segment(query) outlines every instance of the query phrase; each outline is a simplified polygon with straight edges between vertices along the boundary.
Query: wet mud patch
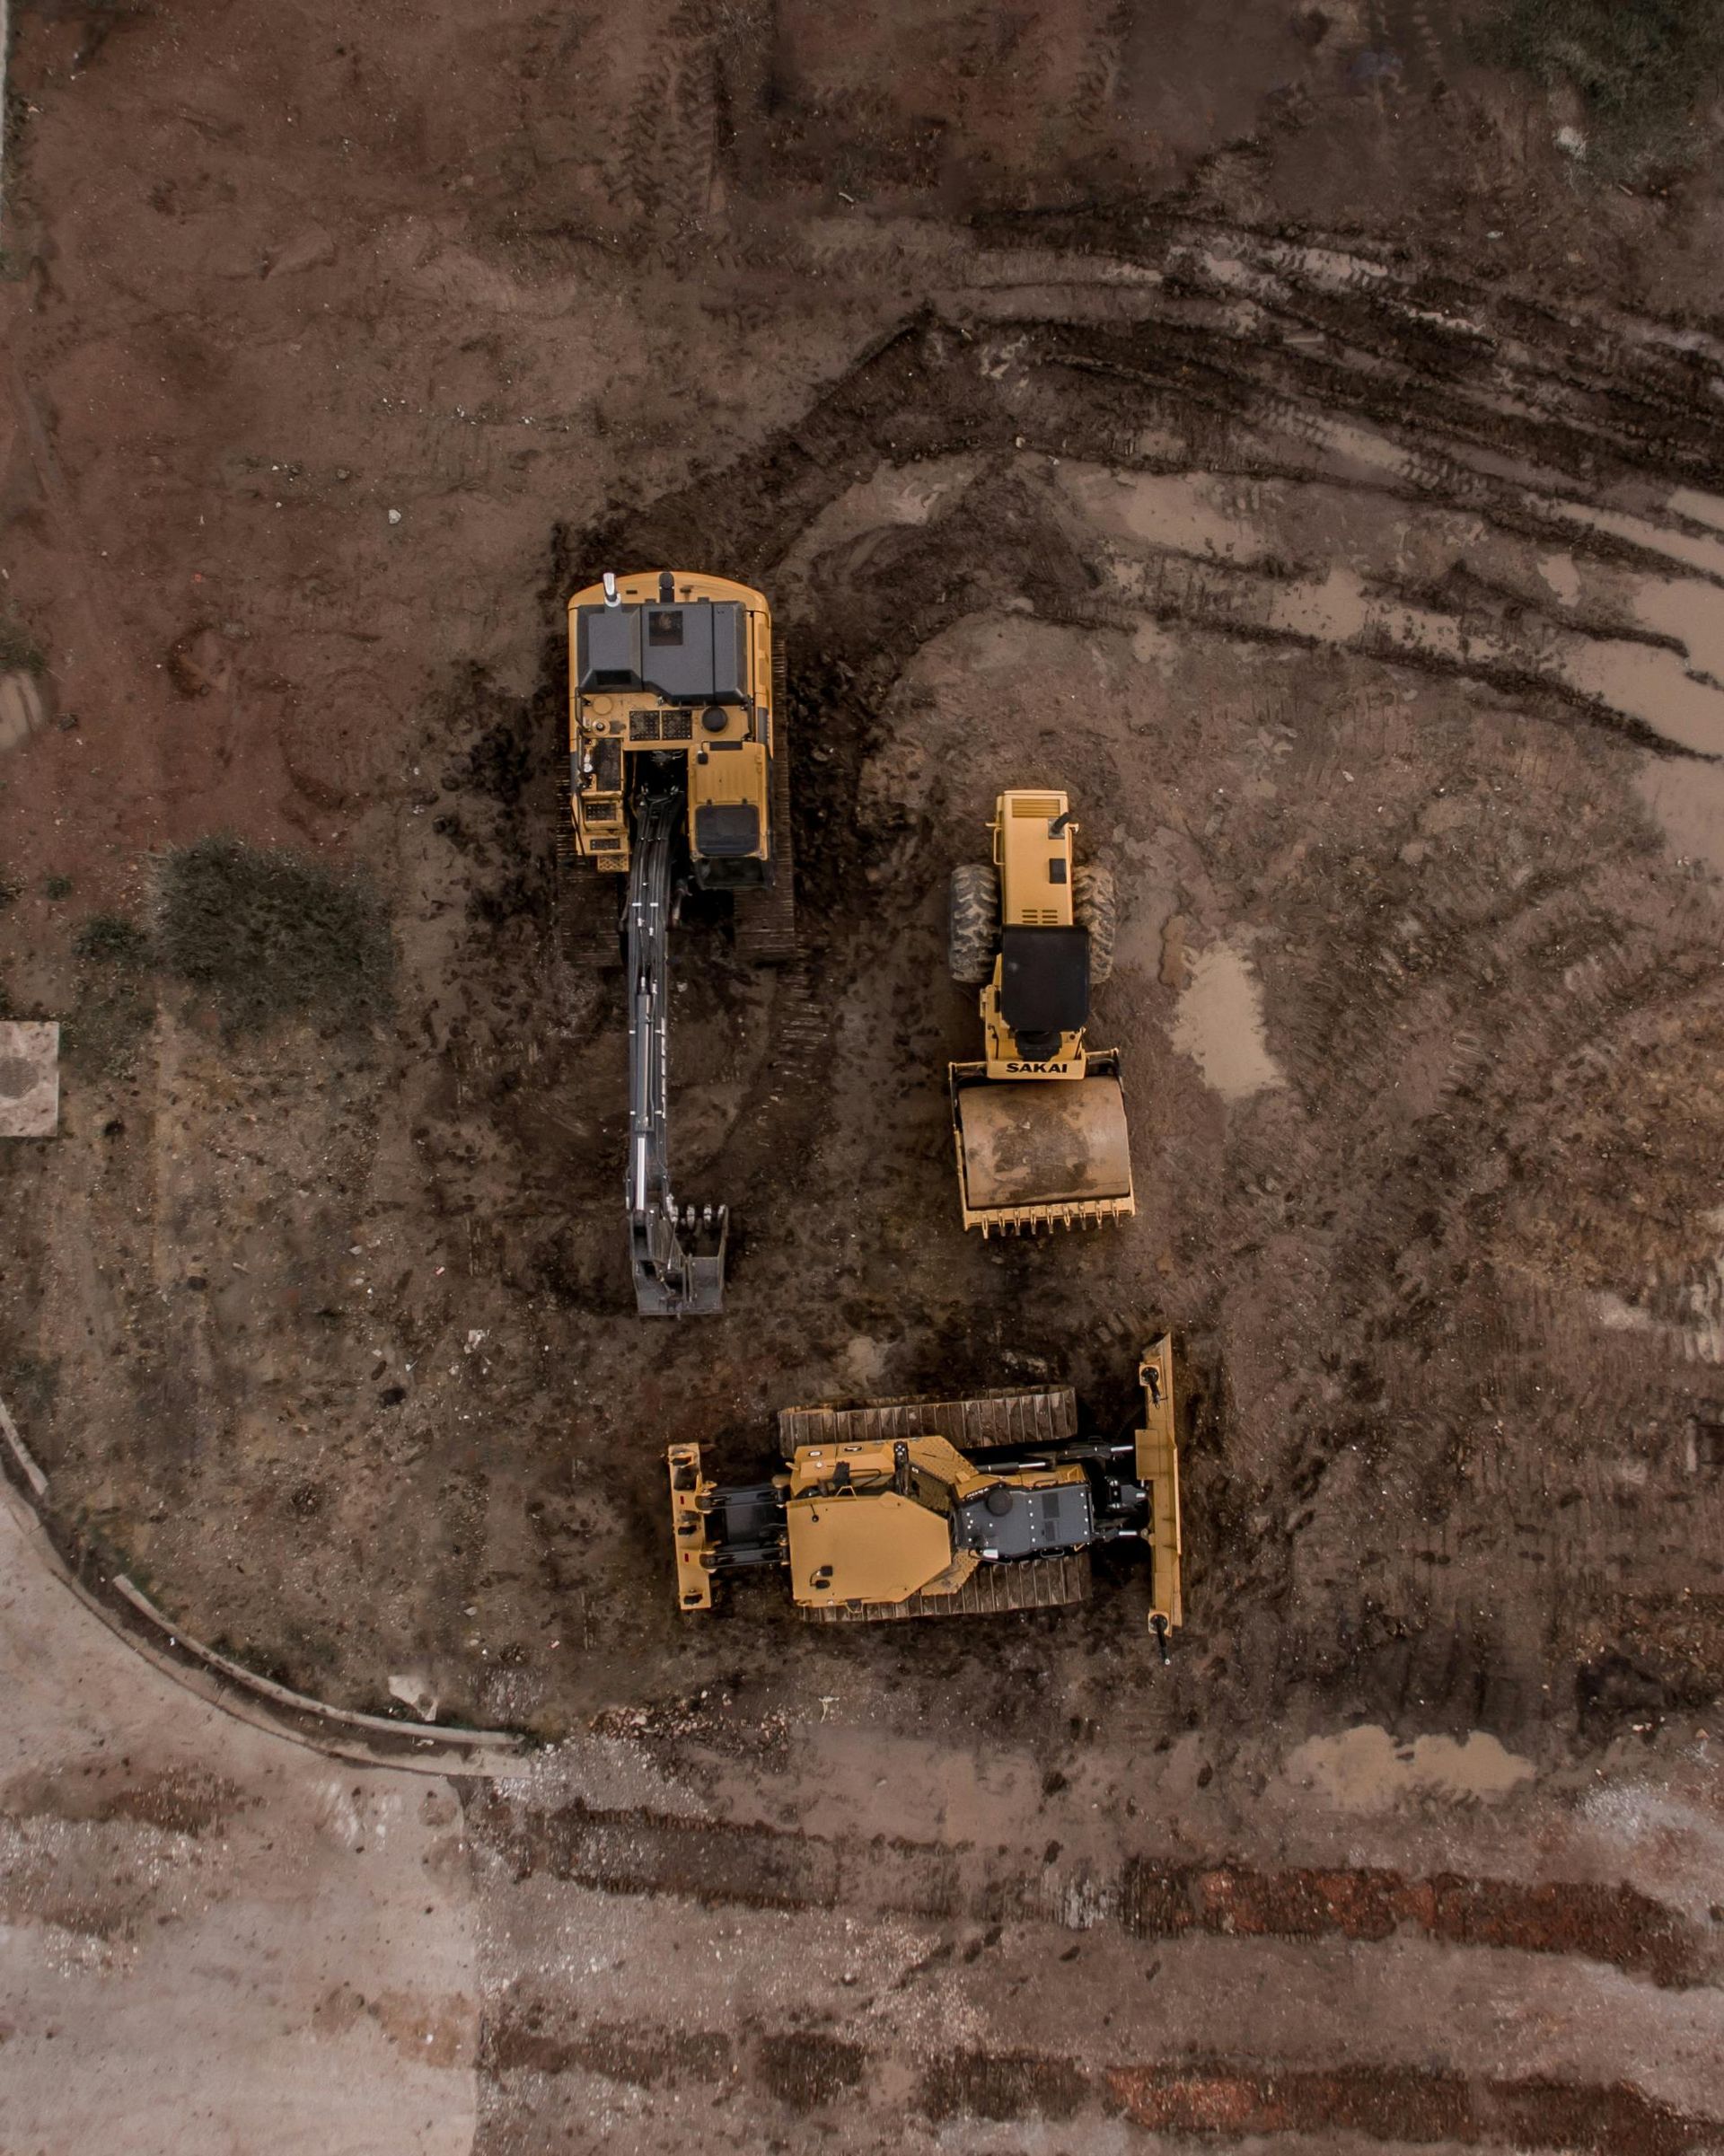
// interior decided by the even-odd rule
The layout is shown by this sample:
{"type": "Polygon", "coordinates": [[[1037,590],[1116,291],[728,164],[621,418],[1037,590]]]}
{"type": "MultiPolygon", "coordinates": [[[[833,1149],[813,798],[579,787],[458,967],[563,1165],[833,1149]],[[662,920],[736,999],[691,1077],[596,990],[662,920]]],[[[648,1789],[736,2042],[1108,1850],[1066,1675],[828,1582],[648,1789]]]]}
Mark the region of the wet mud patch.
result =
{"type": "MultiPolygon", "coordinates": [[[[1632,799],[1633,703],[1581,709],[1576,651],[1649,651],[1708,697],[1699,615],[1648,600],[1656,577],[1711,588],[1694,520],[1648,497],[1646,473],[1711,483],[1702,368],[1572,315],[1531,330],[1498,294],[1409,282],[1394,266],[1175,221],[1112,236],[1141,322],[919,311],[744,454],[552,540],[537,682],[519,695],[471,668],[447,682],[400,762],[400,1014],[350,1122],[355,1201],[278,1287],[318,1341],[318,1384],[262,1439],[255,1500],[295,1521],[297,1577],[384,1488],[435,1490],[418,1527],[404,1513],[391,1588],[403,1653],[433,1571],[443,1569],[439,1694],[486,1719],[598,1712],[617,1685],[677,1697],[717,1651],[662,1597],[662,1443],[702,1439],[742,1473],[770,1451],[770,1415],[786,1399],[1069,1375],[1117,1420],[1141,1341],[1171,1323],[1203,1381],[1186,1485],[1193,1626],[1157,1709],[1272,1714],[1305,1694],[1390,1721],[1503,1736],[1574,1712],[1575,1677],[1652,1593],[1653,1555],[1614,1497],[1625,1485],[1716,1504],[1676,1444],[1580,1442],[1588,1414],[1681,1431],[1715,1411],[1684,1298],[1707,1293],[1708,1236],[1685,1193],[1702,1167],[1714,901],[1632,799]],[[563,600],[598,570],[683,559],[693,531],[709,557],[769,592],[788,646],[803,957],[768,982],[740,968],[721,908],[691,907],[673,954],[672,1158],[736,1212],[734,1307],[723,1328],[644,1332],[629,1313],[621,1207],[625,1044],[612,884],[555,864],[567,774],[563,600]],[[941,894],[951,863],[974,854],[997,788],[1033,777],[1069,787],[1086,848],[1113,867],[1122,896],[1121,964],[1095,1021],[1123,1054],[1140,1210],[1122,1233],[1002,1250],[958,1231],[943,1066],[974,1049],[973,1005],[943,980],[941,894]],[[1329,343],[1239,339],[1228,312],[1241,294],[1289,330],[1316,318],[1329,343]],[[1577,512],[1633,476],[1638,506],[1577,512]],[[1526,409],[1504,410],[1492,370],[1508,365],[1526,409]]],[[[798,1631],[765,1580],[737,1591],[734,1619],[799,1671],[873,1669],[911,1686],[946,1681],[982,1650],[973,1631],[835,1645],[798,1631]]],[[[1121,1559],[1086,1618],[998,1626],[992,1651],[1037,1687],[1091,1693],[1129,1649],[1138,1585],[1121,1559]]],[[[247,1300],[251,1256],[233,1236],[173,1263],[223,1280],[227,1362],[283,1352],[286,1303],[247,1300]]],[[[265,1624],[204,1623],[277,1661],[295,1636],[373,1700],[386,1672],[359,1642],[286,1608],[265,1624]]],[[[1662,1622],[1659,1635],[1674,1700],[1711,1696],[1701,1630],[1662,1622]]],[[[130,1504],[93,1458],[68,1488],[119,1531],[130,1504]]],[[[139,1562],[190,1557],[189,1536],[150,1520],[139,1562]]]]}

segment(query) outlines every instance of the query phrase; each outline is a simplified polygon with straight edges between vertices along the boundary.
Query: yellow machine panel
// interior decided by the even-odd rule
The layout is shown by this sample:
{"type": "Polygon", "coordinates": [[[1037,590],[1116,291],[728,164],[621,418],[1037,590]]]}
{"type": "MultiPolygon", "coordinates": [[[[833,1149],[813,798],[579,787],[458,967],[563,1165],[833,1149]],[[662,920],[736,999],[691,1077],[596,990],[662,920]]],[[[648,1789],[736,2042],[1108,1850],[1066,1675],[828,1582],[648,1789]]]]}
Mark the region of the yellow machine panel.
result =
{"type": "Polygon", "coordinates": [[[1024,788],[1000,793],[990,825],[991,862],[957,867],[952,878],[949,962],[954,981],[979,986],[983,1056],[948,1066],[952,1121],[964,1227],[990,1234],[1085,1227],[1128,1218],[1136,1209],[1118,1052],[1086,1048],[1090,987],[1111,970],[1114,914],[1112,881],[1104,868],[1077,863],[1073,839],[1078,828],[1064,790],[1024,788]]]}
{"type": "Polygon", "coordinates": [[[1171,1339],[1161,1335],[1140,1358],[1144,1422],[1130,1438],[1081,1429],[1069,1388],[784,1410],[790,1467],[761,1482],[721,1488],[704,1475],[699,1445],[673,1446],[668,1454],[680,1606],[692,1613],[712,1608],[714,1573],[765,1565],[787,1571],[793,1601],[805,1617],[825,1623],[866,1623],[933,1616],[988,1615],[1062,1606],[1087,1597],[1093,1544],[1139,1542],[1152,1563],[1150,1627],[1165,1656],[1168,1633],[1183,1621],[1178,1466],[1171,1339]],[[799,1440],[814,1428],[831,1434],[818,1443],[799,1440]]]}
{"type": "Polygon", "coordinates": [[[567,603],[570,671],[569,741],[571,821],[576,852],[603,872],[626,873],[632,844],[629,809],[635,759],[675,756],[686,762],[688,850],[708,887],[745,889],[759,886],[772,854],[771,769],[778,718],[771,615],[763,594],[735,581],[680,569],[609,578],[576,592],[567,603]]]}
{"type": "Polygon", "coordinates": [[[890,1491],[792,1498],[787,1506],[791,1593],[799,1605],[818,1606],[831,1601],[898,1603],[928,1585],[950,1567],[953,1557],[949,1525],[944,1515],[927,1509],[913,1499],[890,1491]]]}
{"type": "Polygon", "coordinates": [[[1073,834],[1076,829],[1065,793],[1013,791],[1000,796],[992,828],[994,862],[1000,870],[1003,920],[1007,925],[1052,927],[1070,926],[1073,920],[1073,834]]]}

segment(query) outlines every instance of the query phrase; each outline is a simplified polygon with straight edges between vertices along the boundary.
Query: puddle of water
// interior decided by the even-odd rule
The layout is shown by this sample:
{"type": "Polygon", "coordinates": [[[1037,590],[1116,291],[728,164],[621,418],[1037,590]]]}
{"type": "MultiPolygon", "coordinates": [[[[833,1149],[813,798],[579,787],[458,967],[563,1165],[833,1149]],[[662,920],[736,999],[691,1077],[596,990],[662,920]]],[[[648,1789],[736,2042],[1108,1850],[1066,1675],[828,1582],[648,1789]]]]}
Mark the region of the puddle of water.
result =
{"type": "Polygon", "coordinates": [[[1580,581],[1579,572],[1571,556],[1565,554],[1554,554],[1539,558],[1538,567],[1542,578],[1561,604],[1571,607],[1580,596],[1580,581]]]}
{"type": "Polygon", "coordinates": [[[1645,627],[1676,638],[1684,645],[1692,667],[1724,682],[1724,594],[1715,585],[1689,578],[1665,579],[1638,579],[1632,594],[1636,615],[1645,627]]]}
{"type": "Polygon", "coordinates": [[[1198,954],[1192,961],[1191,977],[1176,1005],[1172,1032],[1174,1051],[1192,1057],[1207,1083],[1230,1103],[1244,1100],[1265,1089],[1285,1085],[1285,1078],[1268,1048],[1262,1007],[1262,988],[1245,948],[1237,943],[1220,942],[1198,954]]]}
{"type": "Polygon", "coordinates": [[[1127,474],[1069,462],[1057,468],[1056,483],[1103,541],[1148,566],[1112,565],[1128,586],[1136,575],[1164,605],[1170,596],[1183,612],[1316,642],[1473,670],[1498,664],[1558,681],[1702,756],[1724,756],[1724,595],[1710,577],[1724,578],[1724,538],[1677,531],[1649,517],[1526,493],[1524,504],[1548,520],[1610,532],[1661,554],[1674,565],[1667,576],[1614,570],[1602,596],[1632,609],[1633,621],[1681,648],[1577,628],[1565,631],[1546,614],[1530,628],[1473,618],[1372,589],[1373,568],[1429,579],[1476,551],[1483,537],[1529,583],[1535,574],[1563,606],[1576,605],[1587,591],[1580,565],[1566,549],[1521,550],[1452,510],[1409,515],[1404,504],[1317,482],[1290,487],[1267,482],[1245,488],[1204,471],[1127,474]],[[1261,574],[1275,556],[1315,566],[1298,576],[1261,574]]]}
{"type": "Polygon", "coordinates": [[[1635,778],[1636,791],[1663,828],[1671,846],[1680,858],[1703,862],[1724,877],[1724,767],[1648,757],[1635,778]]]}
{"type": "Polygon", "coordinates": [[[1693,522],[1701,523],[1724,533],[1724,498],[1698,489],[1678,488],[1668,497],[1666,506],[1669,512],[1693,522]]]}
{"type": "Polygon", "coordinates": [[[1251,564],[1261,561],[1266,550],[1264,535],[1246,521],[1228,515],[1213,498],[1217,483],[1209,474],[1131,474],[1109,472],[1094,466],[1061,465],[1059,475],[1061,485],[1095,527],[1106,535],[1199,557],[1251,564]]]}
{"type": "Polygon", "coordinates": [[[1682,655],[1665,647],[1601,638],[1574,639],[1553,657],[1551,669],[1576,688],[1630,717],[1640,719],[1664,739],[1707,756],[1724,754],[1724,693],[1688,673],[1682,655]]]}
{"type": "Polygon", "coordinates": [[[979,458],[957,454],[902,466],[884,465],[832,501],[798,536],[778,573],[781,580],[789,575],[803,575],[822,553],[883,526],[926,524],[941,506],[974,480],[981,467],[979,458]]]}
{"type": "Polygon", "coordinates": [[[1704,575],[1724,579],[1724,538],[1709,539],[1678,532],[1631,514],[1574,502],[1533,498],[1524,505],[1536,515],[1556,515],[1605,532],[1651,552],[1661,554],[1704,575]]]}
{"type": "Polygon", "coordinates": [[[1348,1809],[1387,1808],[1403,1797],[1421,1793],[1453,1798],[1498,1799],[1535,1777],[1533,1762],[1513,1754],[1491,1734],[1474,1730],[1460,1740],[1444,1735],[1426,1735],[1403,1743],[1380,1726],[1364,1725],[1333,1736],[1310,1738],[1289,1755],[1284,1770],[1289,1781],[1317,1787],[1332,1803],[1348,1809]]]}

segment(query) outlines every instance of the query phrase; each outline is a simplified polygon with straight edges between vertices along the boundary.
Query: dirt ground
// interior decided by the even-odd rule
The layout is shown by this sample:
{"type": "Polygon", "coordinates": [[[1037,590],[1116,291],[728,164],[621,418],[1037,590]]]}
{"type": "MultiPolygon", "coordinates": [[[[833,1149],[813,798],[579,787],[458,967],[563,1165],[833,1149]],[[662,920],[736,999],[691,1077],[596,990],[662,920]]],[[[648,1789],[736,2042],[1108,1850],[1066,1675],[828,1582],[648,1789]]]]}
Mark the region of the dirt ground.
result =
{"type": "Polygon", "coordinates": [[[0,980],[12,1015],[66,1022],[60,1139],[1,1148],[0,1390],[49,1478],[54,1529],[94,1584],[124,1569],[186,1630],[296,1687],[377,1711],[404,1675],[454,1718],[523,1728],[556,1746],[532,1777],[464,1798],[477,1894],[478,2147],[1070,2148],[1318,2145],[1695,2150],[1721,2144],[1716,1877],[1724,1506],[1724,448],[1717,159],[1630,188],[1561,146],[1571,104],[1485,68],[1447,5],[703,4],[653,12],[126,10],[22,8],[13,50],[4,323],[0,980]],[[833,1636],[800,1627],[766,1580],[692,1624],[673,1605],[662,1452],[689,1438],[750,1470],[793,1400],[1069,1377],[1104,1421],[1126,1412],[1139,1345],[1171,1325],[1180,1355],[1189,1623],[1165,1670],[1145,1642],[1143,1578],[1121,1562],[1082,1612],[833,1636]],[[775,976],[742,968],[718,908],[682,930],[671,1049],[679,1194],[731,1203],[737,1244],[724,1319],[655,1327],[632,1315],[622,1226],[622,1002],[596,884],[558,863],[562,598],[578,580],[669,560],[761,585],[790,643],[803,956],[775,976]],[[1121,893],[1121,959],[1096,1019],[1125,1060],[1139,1212],[1121,1233],[1000,1247],[959,1231],[942,1066],[973,1049],[973,1006],[944,978],[943,890],[1006,782],[1064,785],[1121,893]],[[147,921],[163,853],[218,830],[364,874],[389,906],[398,959],[393,1019],[231,1036],[191,990],[90,940],[92,916],[147,921]]]}

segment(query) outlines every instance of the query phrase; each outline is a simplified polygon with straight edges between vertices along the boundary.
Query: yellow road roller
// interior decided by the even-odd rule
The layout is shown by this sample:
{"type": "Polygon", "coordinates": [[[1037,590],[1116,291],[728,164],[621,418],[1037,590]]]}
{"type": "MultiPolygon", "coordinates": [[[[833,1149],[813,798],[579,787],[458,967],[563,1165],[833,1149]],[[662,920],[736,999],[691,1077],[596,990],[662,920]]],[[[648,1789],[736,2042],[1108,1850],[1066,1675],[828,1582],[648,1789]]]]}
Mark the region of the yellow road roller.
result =
{"type": "Polygon", "coordinates": [[[1118,1052],[1089,1050],[1086,1042],[1091,989],[1104,983],[1112,971],[1115,905],[1112,877],[1103,866],[1076,860],[1077,827],[1066,792],[1051,789],[1015,789],[999,795],[991,825],[991,861],[960,865],[951,877],[948,955],[954,981],[980,989],[985,1056],[949,1066],[950,1098],[963,1226],[991,1234],[1095,1226],[1131,1216],[1135,1201],[1118,1052]]]}

